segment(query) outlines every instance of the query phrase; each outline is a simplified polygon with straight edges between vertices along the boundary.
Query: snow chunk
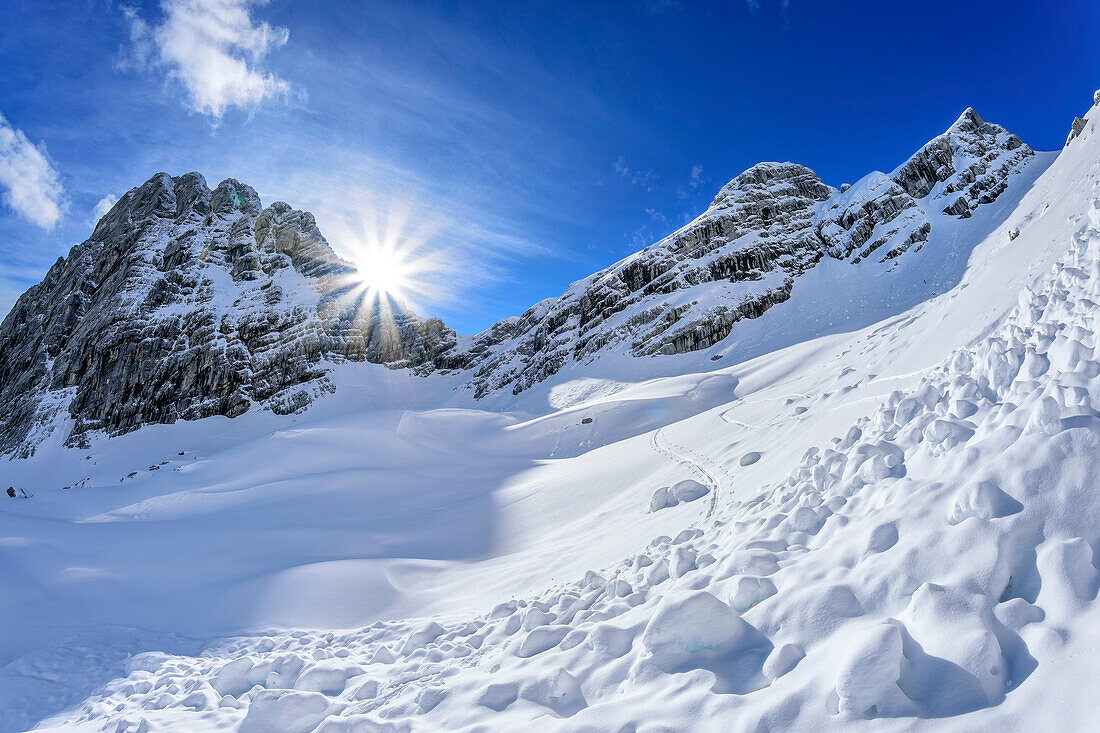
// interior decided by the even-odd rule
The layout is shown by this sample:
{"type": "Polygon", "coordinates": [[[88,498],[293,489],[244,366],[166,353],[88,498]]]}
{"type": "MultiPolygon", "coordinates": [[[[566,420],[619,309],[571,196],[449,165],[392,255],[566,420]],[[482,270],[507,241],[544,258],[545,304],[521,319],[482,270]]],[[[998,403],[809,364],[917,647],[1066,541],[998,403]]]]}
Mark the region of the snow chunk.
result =
{"type": "Polygon", "coordinates": [[[348,678],[360,674],[362,670],[343,662],[335,660],[328,660],[318,663],[305,670],[297,679],[294,688],[301,691],[319,692],[329,696],[334,696],[343,692],[348,678]]]}
{"type": "Polygon", "coordinates": [[[678,502],[690,502],[702,497],[709,493],[710,489],[697,481],[690,479],[685,479],[675,484],[671,491],[678,502]]]}
{"type": "Polygon", "coordinates": [[[680,591],[665,595],[643,633],[642,640],[652,662],[667,673],[698,666],[702,663],[733,652],[756,640],[754,630],[729,606],[707,591],[680,591]]]}
{"type": "Polygon", "coordinates": [[[663,487],[656,490],[651,498],[649,511],[654,512],[669,507],[673,507],[679,504],[694,501],[710,493],[710,488],[700,482],[690,479],[686,479],[677,483],[672,487],[663,487]]]}
{"type": "Polygon", "coordinates": [[[742,467],[751,465],[759,461],[761,457],[761,452],[752,451],[745,454],[740,459],[739,463],[742,467]]]}
{"type": "Polygon", "coordinates": [[[502,711],[516,700],[518,696],[518,685],[511,683],[505,683],[501,684],[489,684],[477,700],[478,704],[498,712],[502,711]]]}
{"type": "Polygon", "coordinates": [[[1004,697],[1008,668],[997,637],[993,630],[997,622],[992,611],[993,601],[987,597],[958,588],[924,583],[913,595],[902,617],[908,630],[926,655],[948,660],[961,669],[948,671],[952,676],[949,681],[952,692],[949,700],[941,694],[937,704],[946,711],[958,712],[975,707],[999,703],[1004,697]]]}
{"type": "Polygon", "coordinates": [[[869,538],[866,553],[869,554],[884,552],[894,546],[899,541],[899,534],[895,523],[891,522],[887,522],[876,526],[872,531],[869,538]]]}
{"type": "Polygon", "coordinates": [[[549,708],[562,717],[568,717],[587,707],[588,703],[583,694],[579,682],[567,670],[560,669],[551,676],[525,686],[521,692],[524,698],[549,708]]]}
{"type": "Polygon", "coordinates": [[[767,578],[748,576],[743,576],[737,579],[736,588],[730,599],[730,604],[737,612],[744,613],[762,601],[777,593],[776,587],[772,581],[767,578]]]}
{"type": "Polygon", "coordinates": [[[982,481],[962,488],[956,496],[948,520],[950,524],[956,525],[971,517],[986,520],[1008,516],[1022,511],[1022,505],[990,481],[982,481]]]}
{"type": "Polygon", "coordinates": [[[572,629],[570,625],[563,625],[540,626],[531,630],[524,639],[517,653],[519,657],[527,658],[543,652],[559,644],[572,629]]]}
{"type": "Polygon", "coordinates": [[[854,634],[837,678],[835,690],[839,698],[839,711],[851,716],[869,718],[885,715],[898,715],[910,711],[911,705],[897,685],[901,677],[903,660],[901,632],[895,623],[881,622],[854,634]]]}
{"type": "Polygon", "coordinates": [[[223,696],[228,695],[236,697],[248,691],[252,686],[248,678],[254,663],[250,657],[242,657],[224,664],[219,670],[211,682],[213,689],[223,696]]]}
{"type": "Polygon", "coordinates": [[[1082,537],[1068,540],[1044,543],[1037,555],[1037,565],[1043,583],[1037,603],[1051,616],[1062,617],[1079,608],[1097,596],[1099,575],[1094,565],[1092,548],[1082,537]]]}
{"type": "Polygon", "coordinates": [[[670,487],[661,487],[654,492],[651,499],[649,510],[651,513],[666,508],[676,506],[677,502],[672,492],[670,487]]]}
{"type": "Polygon", "coordinates": [[[435,640],[444,633],[443,627],[434,621],[429,621],[409,636],[402,650],[403,656],[408,656],[416,650],[424,647],[435,640]]]}
{"type": "Polygon", "coordinates": [[[332,704],[329,699],[319,693],[288,690],[264,690],[259,692],[253,700],[246,715],[239,728],[240,733],[269,733],[276,730],[282,733],[309,733],[329,715],[342,711],[342,705],[332,704]]]}
{"type": "Polygon", "coordinates": [[[763,666],[763,672],[769,679],[774,680],[786,674],[796,666],[805,656],[804,650],[796,644],[787,643],[775,648],[768,657],[763,666]]]}

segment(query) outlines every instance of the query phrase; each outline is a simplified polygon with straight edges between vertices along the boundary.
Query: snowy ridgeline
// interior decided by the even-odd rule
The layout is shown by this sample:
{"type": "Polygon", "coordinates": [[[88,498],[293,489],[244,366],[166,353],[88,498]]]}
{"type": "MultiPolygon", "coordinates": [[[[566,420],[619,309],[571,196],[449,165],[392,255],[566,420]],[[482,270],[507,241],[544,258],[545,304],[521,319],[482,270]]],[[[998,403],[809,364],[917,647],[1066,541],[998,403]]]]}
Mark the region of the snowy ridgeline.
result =
{"type": "MultiPolygon", "coordinates": [[[[1078,184],[1086,196],[1058,245],[1069,250],[992,331],[888,397],[827,444],[808,450],[790,474],[755,491],[731,484],[729,462],[653,433],[654,448],[692,466],[695,479],[665,492],[663,499],[711,495],[713,514],[674,534],[659,537],[615,566],[501,604],[481,615],[381,622],[341,632],[281,631],[225,640],[192,657],[147,652],[132,659],[127,673],[46,726],[127,731],[173,728],[341,732],[459,729],[667,730],[822,730],[858,720],[878,729],[909,728],[913,719],[963,716],[944,727],[1085,730],[1097,707],[1088,690],[1098,642],[1096,597],[1100,582],[1094,550],[1100,542],[1100,411],[1100,193],[1096,166],[1078,184]]],[[[648,493],[638,497],[637,514],[679,512],[682,507],[651,507],[648,493]]],[[[752,467],[761,457],[747,453],[737,464],[752,467]]]]}
{"type": "Polygon", "coordinates": [[[731,180],[698,218],[657,243],[571,285],[562,296],[537,303],[518,317],[505,318],[477,336],[459,336],[437,319],[418,317],[395,301],[383,309],[365,299],[352,267],[333,253],[311,215],[279,202],[264,207],[254,189],[230,178],[211,190],[198,172],[174,177],[161,173],[126,194],[97,224],[95,231],[21,298],[0,326],[0,453],[27,457],[57,428],[70,445],[86,445],[95,433],[122,434],[144,426],[266,409],[279,414],[300,413],[339,387],[332,375],[334,362],[368,362],[451,379],[451,401],[514,411],[514,395],[526,392],[530,408],[532,388],[568,369],[629,362],[657,377],[685,371],[670,355],[697,354],[696,371],[726,356],[738,361],[900,311],[955,283],[966,254],[1043,168],[1045,160],[1008,131],[968,111],[890,174],[875,172],[838,192],[808,168],[792,163],[760,163],[731,180]],[[784,302],[804,311],[765,326],[759,319],[784,302]]]}

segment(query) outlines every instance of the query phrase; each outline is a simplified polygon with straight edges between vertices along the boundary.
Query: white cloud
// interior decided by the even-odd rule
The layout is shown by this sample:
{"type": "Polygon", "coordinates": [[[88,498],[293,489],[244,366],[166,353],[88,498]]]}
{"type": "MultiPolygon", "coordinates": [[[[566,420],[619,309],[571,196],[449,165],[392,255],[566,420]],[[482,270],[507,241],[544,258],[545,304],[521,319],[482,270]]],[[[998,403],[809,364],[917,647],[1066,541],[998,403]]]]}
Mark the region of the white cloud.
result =
{"type": "Polygon", "coordinates": [[[63,202],[63,190],[57,173],[49,161],[43,148],[33,145],[23,132],[12,127],[4,117],[0,114],[0,188],[4,188],[3,203],[39,227],[51,229],[62,216],[63,202]]]}
{"type": "Polygon", "coordinates": [[[627,166],[623,156],[619,156],[615,162],[613,168],[614,172],[632,185],[642,188],[648,192],[652,192],[658,179],[657,175],[652,169],[638,170],[632,169],[627,166]]]}
{"type": "Polygon", "coordinates": [[[161,0],[163,19],[159,25],[150,25],[132,8],[123,8],[124,15],[130,23],[132,54],[137,64],[164,66],[171,77],[181,82],[188,96],[188,109],[218,118],[230,107],[253,108],[270,98],[285,96],[291,89],[287,82],[262,68],[262,61],[271,50],[283,46],[290,38],[287,29],[255,21],[251,14],[252,6],[262,4],[266,0],[161,0]]]}
{"type": "Polygon", "coordinates": [[[111,195],[107,195],[100,199],[93,209],[92,225],[94,226],[114,205],[118,201],[117,197],[111,195]]]}

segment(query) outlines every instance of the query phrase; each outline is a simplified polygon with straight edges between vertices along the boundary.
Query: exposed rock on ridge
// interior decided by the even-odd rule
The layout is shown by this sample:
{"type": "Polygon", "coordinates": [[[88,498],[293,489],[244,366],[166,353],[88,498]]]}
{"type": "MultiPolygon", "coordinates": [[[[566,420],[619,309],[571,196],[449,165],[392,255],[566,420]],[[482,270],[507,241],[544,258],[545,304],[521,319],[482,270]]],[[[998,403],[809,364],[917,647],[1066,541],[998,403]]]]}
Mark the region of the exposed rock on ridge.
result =
{"type": "Polygon", "coordinates": [[[756,317],[790,297],[799,276],[825,256],[857,263],[866,258],[888,261],[927,242],[936,216],[970,217],[974,209],[997,199],[1007,187],[1010,176],[1021,171],[1034,156],[1034,151],[1002,127],[985,122],[970,108],[943,134],[935,138],[889,175],[875,171],[841,192],[826,185],[808,167],[790,163],[759,163],[724,186],[706,212],[671,236],[571,286],[562,297],[541,302],[516,319],[504,321],[476,337],[469,353],[476,370],[469,384],[479,396],[508,386],[515,394],[549,377],[568,362],[582,360],[600,350],[619,345],[635,356],[681,353],[707,348],[724,339],[740,320],[756,317]]]}

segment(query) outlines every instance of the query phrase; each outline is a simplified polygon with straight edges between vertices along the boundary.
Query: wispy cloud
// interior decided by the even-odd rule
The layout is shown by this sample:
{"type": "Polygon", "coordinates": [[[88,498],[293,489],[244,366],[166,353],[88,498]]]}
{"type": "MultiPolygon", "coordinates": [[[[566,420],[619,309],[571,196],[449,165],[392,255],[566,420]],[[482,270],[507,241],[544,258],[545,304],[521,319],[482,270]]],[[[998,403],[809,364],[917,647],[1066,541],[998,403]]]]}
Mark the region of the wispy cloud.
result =
{"type": "Polygon", "coordinates": [[[193,111],[219,118],[232,106],[252,110],[266,100],[286,96],[290,90],[289,83],[263,68],[263,61],[269,52],[286,44],[289,38],[289,30],[256,21],[252,16],[253,6],[264,4],[264,0],[162,0],[160,6],[163,16],[159,24],[151,25],[132,7],[123,7],[123,12],[130,25],[131,62],[142,67],[159,67],[167,70],[168,75],[182,84],[187,95],[186,106],[193,111]]]}
{"type": "Polygon", "coordinates": [[[688,199],[702,191],[704,186],[709,183],[709,179],[704,175],[703,165],[697,164],[691,168],[687,184],[686,186],[678,186],[676,194],[679,199],[688,199]]]}
{"type": "Polygon", "coordinates": [[[692,167],[690,174],[690,184],[693,189],[698,190],[706,181],[703,174],[703,166],[698,164],[692,167]]]}
{"type": "Polygon", "coordinates": [[[63,191],[58,174],[48,159],[44,148],[34,145],[21,130],[12,127],[4,117],[0,114],[0,188],[4,188],[3,199],[5,205],[40,228],[51,229],[60,220],[64,208],[63,191]]]}
{"type": "Polygon", "coordinates": [[[632,185],[637,186],[647,191],[652,191],[659,177],[652,169],[645,169],[641,170],[633,169],[627,166],[624,156],[619,156],[615,162],[613,168],[615,173],[632,185]]]}
{"type": "Polygon", "coordinates": [[[94,207],[90,224],[93,227],[113,207],[118,200],[116,196],[108,195],[101,198],[94,207]]]}
{"type": "Polygon", "coordinates": [[[655,208],[645,208],[646,213],[653,222],[665,227],[669,226],[669,222],[663,212],[655,208]]]}

